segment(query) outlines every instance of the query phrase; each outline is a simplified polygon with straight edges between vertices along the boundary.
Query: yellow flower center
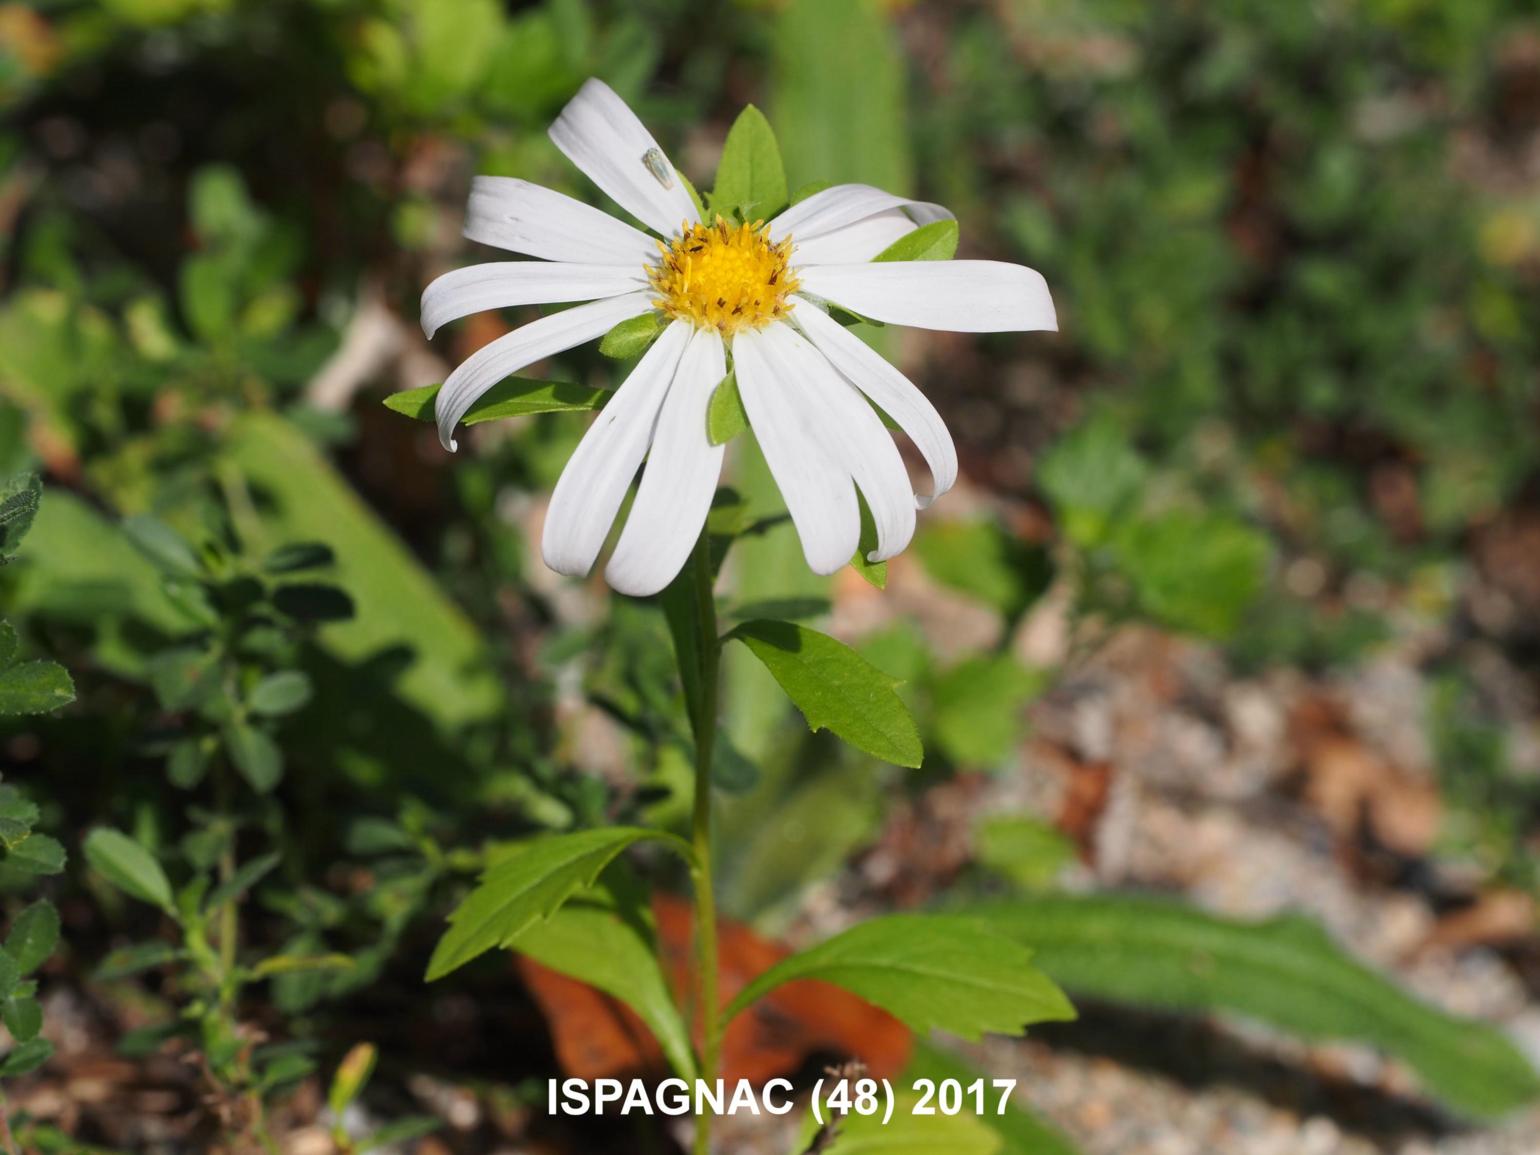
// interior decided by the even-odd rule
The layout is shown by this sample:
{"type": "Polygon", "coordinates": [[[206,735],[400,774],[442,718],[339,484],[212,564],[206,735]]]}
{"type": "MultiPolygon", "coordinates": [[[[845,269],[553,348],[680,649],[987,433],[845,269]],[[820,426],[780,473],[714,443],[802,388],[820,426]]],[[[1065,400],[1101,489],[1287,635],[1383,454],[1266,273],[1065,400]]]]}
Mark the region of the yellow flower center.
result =
{"type": "Polygon", "coordinates": [[[670,244],[658,243],[662,256],[647,274],[659,296],[654,305],[668,316],[728,335],[745,328],[760,328],[786,315],[789,297],[799,286],[788,265],[792,241],[772,242],[761,220],[733,228],[719,215],[713,224],[693,224],[670,244]]]}

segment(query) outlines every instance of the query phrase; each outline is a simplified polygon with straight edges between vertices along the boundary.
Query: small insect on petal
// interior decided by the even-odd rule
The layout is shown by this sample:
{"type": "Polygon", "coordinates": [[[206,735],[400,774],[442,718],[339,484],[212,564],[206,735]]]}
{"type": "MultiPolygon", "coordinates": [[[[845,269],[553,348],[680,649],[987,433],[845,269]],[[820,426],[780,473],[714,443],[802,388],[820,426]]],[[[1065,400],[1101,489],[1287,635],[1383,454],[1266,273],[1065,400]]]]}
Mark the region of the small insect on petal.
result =
{"type": "Polygon", "coordinates": [[[657,148],[651,148],[644,153],[642,161],[657,182],[666,190],[672,189],[675,183],[673,171],[662,151],[657,148]]]}

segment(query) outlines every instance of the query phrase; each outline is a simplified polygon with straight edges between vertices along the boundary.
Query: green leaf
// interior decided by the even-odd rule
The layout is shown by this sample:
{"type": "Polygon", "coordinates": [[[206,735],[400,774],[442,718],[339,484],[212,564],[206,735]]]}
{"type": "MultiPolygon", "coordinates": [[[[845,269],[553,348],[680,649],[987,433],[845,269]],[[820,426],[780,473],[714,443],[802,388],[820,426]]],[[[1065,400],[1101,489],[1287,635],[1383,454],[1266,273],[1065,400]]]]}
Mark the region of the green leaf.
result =
{"type": "Polygon", "coordinates": [[[211,752],[203,737],[189,737],[178,742],[173,746],[167,758],[167,778],[177,788],[187,790],[195,788],[203,779],[207,772],[211,752]]]}
{"type": "Polygon", "coordinates": [[[0,1077],[8,1078],[17,1077],[31,1072],[39,1067],[51,1057],[54,1049],[53,1044],[46,1039],[38,1037],[23,1042],[11,1051],[0,1063],[0,1077]]]}
{"type": "Polygon", "coordinates": [[[736,210],[744,220],[769,219],[786,206],[788,198],[787,184],[779,146],[771,126],[759,109],[751,104],[744,108],[729,131],[717,170],[711,198],[712,211],[726,215],[736,210]]]}
{"type": "Polygon", "coordinates": [[[313,691],[310,678],[304,672],[296,670],[286,670],[269,674],[256,684],[247,696],[247,706],[254,713],[271,716],[278,716],[294,712],[308,703],[313,691]]]}
{"type": "Polygon", "coordinates": [[[5,861],[9,865],[32,874],[47,875],[57,874],[63,871],[66,861],[65,848],[55,839],[47,834],[33,833],[7,846],[5,861]]]}
{"type": "Polygon", "coordinates": [[[6,950],[0,950],[0,1001],[9,1000],[13,995],[22,977],[19,962],[6,950]]]}
{"type": "Polygon", "coordinates": [[[746,986],[723,1013],[726,1022],[783,982],[811,978],[836,984],[894,1015],[920,1035],[939,1028],[973,1041],[986,1032],[1016,1035],[1033,1022],[1074,1019],[1074,1011],[1060,990],[1032,962],[1032,952],[987,927],[982,919],[940,915],[900,914],[877,918],[855,926],[817,946],[782,960],[746,986]]]}
{"type": "Polygon", "coordinates": [[[1024,669],[1010,654],[970,658],[939,675],[932,689],[932,725],[936,742],[951,761],[961,766],[993,768],[1005,761],[1024,732],[1023,707],[1045,689],[1048,677],[1043,672],[1024,669]]]}
{"type": "MultiPolygon", "coordinates": [[[[1019,1107],[1020,1097],[1014,1095],[1001,1115],[990,1112],[985,1120],[1002,1141],[1001,1155],[1081,1155],[1072,1142],[1055,1129],[1019,1107]]],[[[903,1073],[901,1081],[911,1086],[916,1079],[926,1078],[938,1083],[949,1078],[965,1086],[982,1077],[989,1080],[986,1074],[924,1039],[915,1039],[910,1060],[903,1073]]]]}
{"type": "Polygon", "coordinates": [[[1165,625],[1223,640],[1235,631],[1243,615],[1262,590],[1272,549],[1264,533],[1226,514],[1176,511],[1157,516],[1131,520],[1117,527],[1112,541],[1121,569],[1132,583],[1139,608],[1165,625]]]}
{"type": "Polygon", "coordinates": [[[1083,549],[1101,544],[1116,521],[1132,506],[1141,492],[1147,471],[1144,461],[1131,445],[1128,435],[1111,415],[1099,414],[1072,430],[1044,455],[1036,471],[1036,482],[1052,505],[1069,540],[1083,549]]]}
{"type": "MultiPolygon", "coordinates": [[[[332,657],[350,664],[367,663],[388,650],[411,650],[416,656],[391,687],[412,707],[426,715],[445,734],[504,709],[503,690],[488,658],[486,640],[419,561],[308,438],[293,425],[267,412],[253,411],[239,416],[231,425],[216,467],[237,470],[264,499],[261,512],[264,529],[277,541],[326,540],[336,552],[336,580],[352,596],[357,614],[348,621],[327,626],[316,643],[332,657]]],[[[392,729],[387,718],[370,722],[377,729],[392,729]]]]}
{"type": "Polygon", "coordinates": [[[1074,841],[1052,826],[1032,817],[1003,815],[987,819],[976,831],[975,856],[980,865],[1028,890],[1039,890],[1049,885],[1064,867],[1074,860],[1076,849],[1074,841]]]}
{"type": "Polygon", "coordinates": [[[857,492],[860,520],[860,531],[857,549],[849,564],[863,579],[876,588],[882,590],[886,588],[888,562],[874,562],[869,560],[869,554],[876,550],[878,543],[875,522],[864,495],[857,492]]]}
{"type": "Polygon", "coordinates": [[[1035,951],[1039,965],[1075,993],[1098,998],[1177,1010],[1236,1012],[1311,1039],[1353,1039],[1372,1044],[1410,1064],[1433,1093],[1454,1108],[1479,1116],[1496,1116],[1540,1096],[1540,1077],[1503,1033],[1485,1024],[1450,1016],[1414,998],[1341,951],[1315,924],[1293,916],[1252,923],[1221,919],[1165,900],[1127,896],[1045,896],[973,905],[962,909],[1035,951]]]}
{"type": "Polygon", "coordinates": [[[850,648],[828,636],[793,623],[759,619],[739,624],[727,636],[743,642],[768,670],[804,715],[811,730],[827,728],[846,742],[867,753],[900,766],[919,767],[924,752],[913,717],[894,689],[897,683],[850,648]]]}
{"type": "Polygon", "coordinates": [[[620,322],[610,329],[601,340],[599,348],[602,355],[619,360],[626,360],[641,356],[664,329],[666,318],[658,311],[650,310],[645,313],[620,322]]]}
{"type": "Polygon", "coordinates": [[[171,884],[159,863],[149,850],[118,830],[107,828],[97,828],[90,832],[84,842],[83,849],[88,864],[107,881],[129,896],[159,907],[169,913],[173,911],[171,884]]]}
{"type": "MultiPolygon", "coordinates": [[[[335,563],[335,554],[329,545],[321,542],[295,542],[278,547],[264,559],[263,568],[267,573],[283,574],[330,566],[335,563]]],[[[407,396],[398,393],[396,397],[407,396]]],[[[390,406],[390,398],[385,403],[390,406]]]]}
{"type": "Polygon", "coordinates": [[[42,1009],[38,1001],[30,996],[8,999],[0,1012],[0,1018],[16,1042],[23,1043],[35,1039],[42,1027],[43,1017],[42,1009]]]}
{"type": "Polygon", "coordinates": [[[446,1123],[436,1116],[418,1115],[393,1121],[358,1143],[357,1149],[360,1155],[395,1145],[405,1144],[441,1129],[446,1123]]]}
{"type": "Polygon", "coordinates": [[[19,650],[19,637],[14,627],[8,621],[0,620],[0,669],[7,667],[15,661],[19,650]]]}
{"type": "Polygon", "coordinates": [[[183,957],[181,952],[169,943],[158,941],[149,941],[118,949],[111,952],[104,958],[93,974],[94,979],[102,982],[113,981],[132,976],[183,957]]]}
{"type": "Polygon", "coordinates": [[[42,487],[40,478],[34,474],[24,474],[0,483],[0,560],[12,556],[30,528],[41,503],[42,487]]]}
{"type": "Polygon", "coordinates": [[[275,868],[281,860],[281,855],[275,851],[247,861],[240,866],[227,881],[223,882],[208,895],[203,908],[205,913],[215,912],[227,903],[238,899],[275,868]]]}
{"type": "Polygon", "coordinates": [[[59,937],[60,921],[57,910],[46,900],[38,900],[27,907],[17,916],[8,933],[4,945],[4,950],[17,965],[22,976],[30,974],[45,961],[55,948],[59,937]]]}
{"type": "Polygon", "coordinates": [[[203,568],[192,545],[168,524],[150,515],[139,515],[126,519],[122,524],[122,531],[141,552],[165,571],[182,576],[195,578],[203,575],[203,568]]]}
{"type": "Polygon", "coordinates": [[[371,1077],[377,1063],[378,1049],[371,1043],[359,1043],[352,1047],[338,1065],[328,1092],[327,1104],[334,1117],[339,1119],[362,1091],[371,1077]]]}
{"type": "Polygon", "coordinates": [[[897,240],[872,259],[876,262],[933,260],[949,260],[955,255],[959,240],[959,226],[955,220],[943,220],[929,223],[921,226],[897,240]]]}
{"type": "Polygon", "coordinates": [[[614,827],[540,839],[489,869],[449,918],[450,926],[436,947],[425,975],[428,982],[442,977],[490,949],[510,946],[527,930],[559,909],[578,889],[593,885],[601,871],[626,847],[643,840],[678,841],[660,831],[626,827],[614,827]]]}
{"type": "Polygon", "coordinates": [[[832,1126],[832,1138],[815,1139],[820,1130],[810,1112],[805,1119],[801,1135],[794,1150],[797,1155],[814,1149],[821,1155],[1002,1155],[1002,1136],[988,1124],[967,1111],[953,1115],[941,1113],[933,1097],[928,1105],[935,1114],[914,1114],[918,1098],[905,1089],[897,1093],[891,1120],[885,1122],[881,1111],[868,1116],[852,1112],[832,1126]]]}
{"type": "MultiPolygon", "coordinates": [[[[506,418],[548,412],[581,411],[599,408],[611,395],[611,391],[567,382],[558,382],[512,377],[494,385],[474,403],[462,419],[462,424],[469,425],[506,418]]],[[[424,422],[435,422],[434,404],[441,385],[434,384],[389,395],[383,402],[388,408],[424,422]]]]}
{"type": "Polygon", "coordinates": [[[320,583],[298,582],[280,586],[273,591],[272,602],[277,609],[297,621],[309,623],[333,623],[351,620],[356,615],[356,607],[352,598],[338,586],[320,583]]]}
{"type": "Polygon", "coordinates": [[[1009,621],[1014,621],[1046,591],[1053,577],[1053,566],[1046,551],[1013,535],[993,520],[949,521],[932,520],[925,524],[914,545],[930,577],[999,610],[1009,621]]]}
{"type": "Polygon", "coordinates": [[[358,965],[352,957],[338,953],[328,953],[316,955],[276,955],[265,958],[249,969],[249,976],[254,981],[282,975],[321,970],[350,970],[358,965]]]}
{"type": "Polygon", "coordinates": [[[62,707],[74,701],[75,695],[73,683],[69,675],[63,667],[53,661],[40,660],[21,663],[0,671],[0,715],[32,715],[45,713],[62,707]]]}
{"type": "Polygon", "coordinates": [[[708,439],[713,446],[725,444],[749,428],[748,420],[737,385],[735,372],[730,370],[713,392],[708,406],[707,419],[708,439]]]}
{"type": "Polygon", "coordinates": [[[676,1075],[690,1081],[696,1074],[690,1039],[658,961],[657,944],[640,905],[619,906],[612,900],[599,905],[573,901],[555,911],[546,921],[532,925],[512,942],[511,947],[549,968],[571,976],[623,1002],[633,1010],[653,1034],[676,1075]]]}
{"type": "Polygon", "coordinates": [[[177,712],[200,707],[221,690],[221,666],[217,653],[197,646],[181,646],[158,651],[149,661],[147,669],[151,686],[162,709],[177,712]]]}
{"type": "Polygon", "coordinates": [[[249,723],[237,722],[227,727],[224,732],[224,738],[232,762],[251,787],[259,793],[265,794],[273,789],[281,779],[283,771],[283,753],[274,740],[262,729],[249,723]]]}

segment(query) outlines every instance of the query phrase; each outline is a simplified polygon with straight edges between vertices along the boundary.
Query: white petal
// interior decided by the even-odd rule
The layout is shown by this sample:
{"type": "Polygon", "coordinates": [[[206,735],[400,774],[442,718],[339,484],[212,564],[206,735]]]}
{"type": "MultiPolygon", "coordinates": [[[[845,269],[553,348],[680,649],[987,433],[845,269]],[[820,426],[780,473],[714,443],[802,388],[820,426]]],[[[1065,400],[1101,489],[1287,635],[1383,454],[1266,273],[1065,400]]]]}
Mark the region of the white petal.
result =
{"type": "Polygon", "coordinates": [[[787,325],[776,323],[762,330],[741,332],[734,337],[733,350],[736,375],[746,414],[794,523],[809,567],[818,574],[831,574],[849,562],[859,544],[860,515],[850,474],[825,451],[819,427],[827,419],[822,407],[811,402],[794,353],[787,352],[788,338],[795,336],[787,325]]]}
{"type": "Polygon", "coordinates": [[[725,446],[710,444],[707,432],[707,409],[712,394],[727,372],[722,340],[713,330],[696,330],[682,357],[673,382],[659,414],[651,448],[627,521],[604,574],[611,587],[633,597],[655,594],[671,581],[686,563],[703,527],[716,489],[725,446]]]}
{"type": "Polygon", "coordinates": [[[645,274],[635,265],[594,265],[528,261],[483,263],[453,270],[435,279],[421,294],[421,325],[429,340],[442,324],[481,311],[525,305],[597,300],[647,288],[645,274]]]}
{"type": "Polygon", "coordinates": [[[847,329],[810,302],[800,300],[791,316],[797,325],[838,370],[894,420],[919,450],[933,476],[934,494],[918,498],[921,508],[953,487],[959,466],[954,443],[946,426],[931,402],[898,370],[847,329]]]}
{"type": "Polygon", "coordinates": [[[905,549],[914,533],[916,503],[911,483],[894,439],[870,405],[824,354],[793,329],[776,338],[777,351],[795,359],[795,379],[802,385],[810,406],[824,411],[815,424],[827,454],[849,472],[867,501],[877,533],[877,548],[868,555],[869,561],[884,561],[905,549]]]}
{"type": "Polygon", "coordinates": [[[812,264],[834,264],[868,262],[892,244],[919,226],[903,210],[893,209],[869,217],[807,241],[798,240],[791,255],[791,264],[795,267],[812,264]]]}
{"type": "Polygon", "coordinates": [[[687,324],[674,321],[656,341],[589,428],[563,470],[552,495],[545,519],[541,548],[545,563],[553,570],[571,576],[587,575],[602,547],[631,482],[651,442],[660,406],[673,380],[691,331],[687,324]]]}
{"type": "Polygon", "coordinates": [[[816,193],[785,210],[769,223],[771,239],[779,241],[790,235],[799,243],[837,230],[873,215],[895,209],[905,209],[909,217],[920,224],[953,218],[953,214],[941,205],[909,199],[863,184],[835,185],[816,193]]]}
{"type": "Polygon", "coordinates": [[[472,183],[463,232],[466,237],[477,242],[547,260],[592,264],[644,264],[656,256],[655,244],[645,233],[603,212],[563,194],[516,178],[477,176],[472,183]]]}
{"type": "Polygon", "coordinates": [[[603,335],[619,322],[644,313],[650,308],[650,292],[637,292],[577,306],[537,320],[496,339],[467,358],[446,379],[436,399],[436,416],[440,440],[448,451],[458,448],[452,434],[457,423],[477,398],[502,379],[539,360],[603,335]]]}
{"type": "Polygon", "coordinates": [[[802,292],[842,305],[866,317],[893,324],[960,332],[989,332],[1058,329],[1050,293],[1041,274],[1024,266],[992,261],[947,260],[815,266],[799,270],[802,292]]]}
{"type": "Polygon", "coordinates": [[[653,137],[626,104],[603,81],[589,79],[549,128],[550,138],[571,161],[627,211],[665,237],[676,232],[683,221],[696,222],[699,218],[688,191],[653,137]]]}

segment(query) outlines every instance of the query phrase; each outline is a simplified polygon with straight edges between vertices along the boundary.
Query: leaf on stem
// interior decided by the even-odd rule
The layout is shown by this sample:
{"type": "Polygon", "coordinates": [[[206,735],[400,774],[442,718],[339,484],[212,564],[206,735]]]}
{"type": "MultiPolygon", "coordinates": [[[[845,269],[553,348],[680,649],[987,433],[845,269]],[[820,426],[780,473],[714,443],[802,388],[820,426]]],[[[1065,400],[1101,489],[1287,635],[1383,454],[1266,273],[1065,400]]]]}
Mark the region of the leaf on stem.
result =
{"type": "MultiPolygon", "coordinates": [[[[469,425],[506,418],[546,412],[579,411],[599,408],[610,395],[610,391],[568,382],[555,382],[513,377],[498,383],[475,401],[462,419],[462,424],[469,425]]],[[[388,408],[424,422],[435,421],[435,400],[441,385],[436,384],[397,393],[385,398],[384,403],[388,408]]]]}
{"type": "Polygon", "coordinates": [[[174,912],[170,882],[159,863],[149,850],[122,832],[111,828],[97,828],[89,833],[82,847],[88,864],[114,887],[133,898],[159,907],[169,913],[174,912]]]}
{"type": "Polygon", "coordinates": [[[790,622],[759,619],[739,624],[726,636],[743,642],[764,665],[802,713],[812,731],[826,728],[852,746],[883,760],[905,767],[919,767],[923,758],[923,748],[914,719],[894,688],[898,683],[841,642],[818,632],[790,622]]]}
{"type": "Polygon", "coordinates": [[[427,982],[439,979],[490,949],[511,946],[519,936],[556,911],[577,891],[593,884],[604,869],[624,848],[644,840],[673,840],[661,831],[630,827],[613,827],[540,839],[491,868],[450,917],[450,926],[434,950],[426,974],[427,982]]]}
{"type": "Polygon", "coordinates": [[[938,1028],[974,1041],[986,1032],[1016,1035],[1029,1023],[1074,1019],[1074,1010],[1059,988],[1033,964],[1030,950],[988,928],[982,920],[956,916],[903,914],[872,919],[776,964],[743,989],[723,1014],[729,1019],[781,984],[808,977],[834,983],[894,1015],[920,1035],[938,1028]]]}
{"type": "Polygon", "coordinates": [[[788,188],[779,146],[771,126],[761,111],[751,104],[744,108],[729,131],[718,166],[711,198],[712,212],[726,214],[736,211],[743,220],[770,219],[788,203],[788,188]]]}

